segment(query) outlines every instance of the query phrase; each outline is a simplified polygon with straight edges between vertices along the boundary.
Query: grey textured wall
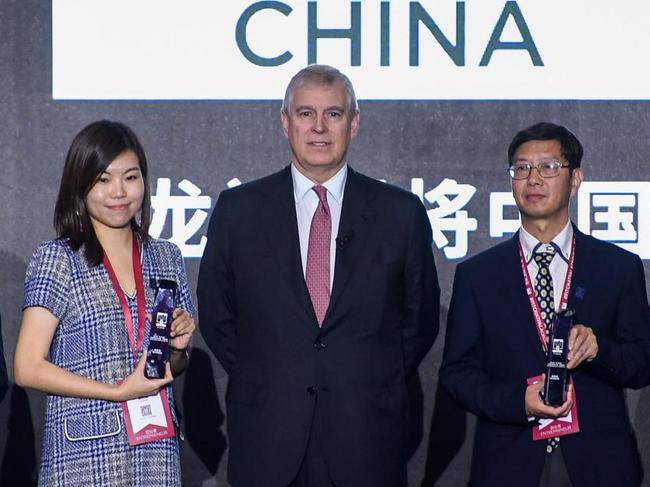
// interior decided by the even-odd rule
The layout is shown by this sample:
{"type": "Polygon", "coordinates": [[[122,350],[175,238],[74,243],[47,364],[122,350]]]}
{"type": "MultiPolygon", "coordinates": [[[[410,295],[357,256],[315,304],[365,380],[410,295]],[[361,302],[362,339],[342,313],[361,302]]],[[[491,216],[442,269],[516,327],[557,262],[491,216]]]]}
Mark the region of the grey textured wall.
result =
{"type": "MultiPolygon", "coordinates": [[[[103,118],[119,120],[131,125],[141,138],[152,167],[152,181],[159,177],[171,178],[173,187],[186,177],[214,199],[233,176],[247,182],[288,164],[288,153],[279,122],[279,102],[53,102],[51,95],[51,3],[40,0],[0,0],[0,175],[0,307],[9,373],[21,314],[22,283],[27,262],[39,241],[53,237],[52,214],[65,153],[73,135],[88,122],[103,118]]],[[[470,236],[468,256],[496,243],[488,234],[488,196],[491,191],[508,191],[505,156],[509,140],[517,130],[540,120],[558,121],[574,130],[586,147],[584,167],[587,180],[647,180],[648,168],[646,157],[650,132],[650,106],[645,102],[362,102],[361,132],[351,150],[349,161],[359,171],[407,188],[412,177],[424,178],[425,192],[446,177],[474,185],[478,191],[465,208],[480,224],[470,236]]],[[[409,466],[411,486],[457,486],[466,482],[470,460],[473,419],[460,411],[437,389],[437,375],[444,338],[444,329],[420,370],[420,381],[411,385],[414,402],[413,433],[413,455],[409,466]]],[[[183,475],[186,486],[225,485],[226,443],[224,432],[223,396],[226,388],[226,376],[197,336],[189,371],[175,384],[187,437],[182,449],[183,475]]],[[[0,408],[0,486],[32,485],[38,465],[45,395],[13,387],[0,408]]],[[[628,393],[631,414],[646,470],[650,469],[650,389],[628,393]]],[[[436,251],[442,294],[444,326],[455,264],[436,251]]],[[[186,260],[191,283],[196,283],[198,259],[186,260]]]]}

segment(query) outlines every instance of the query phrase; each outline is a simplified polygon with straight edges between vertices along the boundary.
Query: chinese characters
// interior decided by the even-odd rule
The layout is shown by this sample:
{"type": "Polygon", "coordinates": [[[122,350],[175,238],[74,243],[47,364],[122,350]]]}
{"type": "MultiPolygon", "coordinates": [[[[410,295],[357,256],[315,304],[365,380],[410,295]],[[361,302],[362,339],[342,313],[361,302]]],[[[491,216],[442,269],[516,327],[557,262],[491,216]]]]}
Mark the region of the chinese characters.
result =
{"type": "MultiPolygon", "coordinates": [[[[411,179],[410,191],[418,197],[425,205],[432,230],[433,242],[448,260],[462,258],[473,252],[470,236],[479,227],[479,218],[468,209],[469,203],[478,198],[477,204],[487,208],[489,237],[500,238],[516,232],[521,223],[512,194],[508,191],[477,194],[477,188],[471,184],[445,178],[430,190],[425,191],[424,179],[416,177],[411,179]]],[[[632,181],[608,182],[583,182],[577,197],[577,224],[580,230],[597,238],[614,243],[646,259],[650,259],[650,182],[636,182],[632,181]]],[[[200,259],[206,244],[205,229],[208,213],[212,206],[212,197],[203,194],[199,187],[185,178],[177,186],[182,194],[172,194],[170,178],[158,178],[152,201],[153,216],[150,231],[151,236],[158,238],[162,235],[166,225],[171,222],[171,235],[168,239],[179,246],[184,257],[200,259]]],[[[242,184],[238,178],[234,177],[225,183],[226,188],[232,188],[242,184]]]]}
{"type": "Polygon", "coordinates": [[[212,201],[210,196],[201,195],[201,189],[187,179],[181,181],[177,186],[185,195],[171,195],[171,181],[167,178],[158,178],[155,192],[151,198],[151,205],[153,212],[149,233],[155,238],[159,238],[163,231],[168,214],[171,210],[171,236],[168,240],[176,244],[180,249],[184,257],[201,257],[203,253],[207,240],[205,236],[201,237],[199,243],[193,244],[187,242],[197,233],[206,221],[212,201]],[[190,218],[186,220],[186,211],[194,211],[190,218]]]}

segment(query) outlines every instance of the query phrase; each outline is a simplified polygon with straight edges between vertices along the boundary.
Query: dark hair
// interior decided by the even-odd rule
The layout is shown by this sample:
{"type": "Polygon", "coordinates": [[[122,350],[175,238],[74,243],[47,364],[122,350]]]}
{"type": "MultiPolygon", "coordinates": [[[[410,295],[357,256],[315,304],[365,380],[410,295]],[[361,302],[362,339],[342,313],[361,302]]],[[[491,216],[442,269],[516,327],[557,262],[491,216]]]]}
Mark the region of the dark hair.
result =
{"type": "Polygon", "coordinates": [[[565,127],[551,123],[545,122],[541,122],[520,131],[515,135],[508,149],[508,160],[510,165],[517,149],[523,144],[530,141],[536,141],[557,140],[561,147],[562,154],[566,159],[571,169],[580,168],[581,162],[583,155],[583,146],[574,134],[565,127]]]}
{"type": "Polygon", "coordinates": [[[358,104],[352,83],[348,77],[336,68],[328,65],[323,65],[313,64],[304,68],[294,75],[288,84],[282,106],[282,111],[287,115],[293,100],[293,96],[296,88],[309,84],[324,85],[330,86],[337,82],[341,82],[346,91],[348,106],[350,117],[356,114],[359,110],[358,104]]]}
{"type": "Polygon", "coordinates": [[[89,192],[112,161],[125,151],[133,151],[137,157],[144,184],[144,191],[140,222],[131,221],[131,227],[144,244],[148,239],[148,230],[150,222],[150,191],[146,155],[137,137],[131,129],[122,123],[103,120],[92,123],[81,130],[73,140],[66,157],[54,214],[54,225],[58,238],[68,240],[72,249],[77,250],[85,244],[85,256],[92,267],[100,264],[103,257],[103,251],[95,233],[86,208],[85,199],[89,192]]]}

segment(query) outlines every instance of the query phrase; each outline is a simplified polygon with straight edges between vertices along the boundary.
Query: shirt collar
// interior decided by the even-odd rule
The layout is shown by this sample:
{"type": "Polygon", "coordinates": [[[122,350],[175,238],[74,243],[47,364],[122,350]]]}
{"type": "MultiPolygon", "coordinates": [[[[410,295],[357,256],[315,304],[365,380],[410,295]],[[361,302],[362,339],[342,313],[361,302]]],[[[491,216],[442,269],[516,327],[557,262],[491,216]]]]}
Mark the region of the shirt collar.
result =
{"type": "MultiPolygon", "coordinates": [[[[347,180],[347,163],[345,163],[334,176],[322,184],[328,191],[328,195],[332,197],[340,204],[342,203],[346,180],[347,180]]],[[[300,202],[316,184],[297,169],[293,163],[291,165],[291,172],[293,181],[294,197],[296,203],[300,202]]]]}
{"type": "MultiPolygon", "coordinates": [[[[573,233],[573,227],[570,220],[569,220],[563,229],[550,241],[559,253],[562,259],[568,262],[571,252],[573,233]]],[[[534,252],[540,252],[545,250],[544,246],[540,241],[525,230],[522,225],[519,232],[519,238],[524,254],[525,259],[527,263],[530,263],[534,252]]]]}

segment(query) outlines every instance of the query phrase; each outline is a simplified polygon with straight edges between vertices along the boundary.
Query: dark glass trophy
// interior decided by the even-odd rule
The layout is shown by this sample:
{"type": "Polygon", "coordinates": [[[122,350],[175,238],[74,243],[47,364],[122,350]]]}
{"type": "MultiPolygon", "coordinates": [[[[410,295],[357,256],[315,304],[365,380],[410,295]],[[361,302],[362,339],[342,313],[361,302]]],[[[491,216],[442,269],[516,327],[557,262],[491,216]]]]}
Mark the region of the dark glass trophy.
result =
{"type": "Polygon", "coordinates": [[[152,321],[150,329],[149,343],[147,351],[145,370],[145,376],[150,379],[164,378],[165,374],[165,365],[168,359],[168,349],[170,338],[170,334],[172,319],[175,303],[177,285],[174,281],[161,279],[157,281],[155,297],[152,313],[152,321]]]}
{"type": "Polygon", "coordinates": [[[569,333],[573,325],[575,311],[569,309],[565,309],[558,312],[555,317],[549,334],[549,338],[547,356],[547,365],[544,388],[544,400],[545,404],[555,407],[561,406],[566,400],[568,374],[567,373],[567,361],[569,333]]]}

